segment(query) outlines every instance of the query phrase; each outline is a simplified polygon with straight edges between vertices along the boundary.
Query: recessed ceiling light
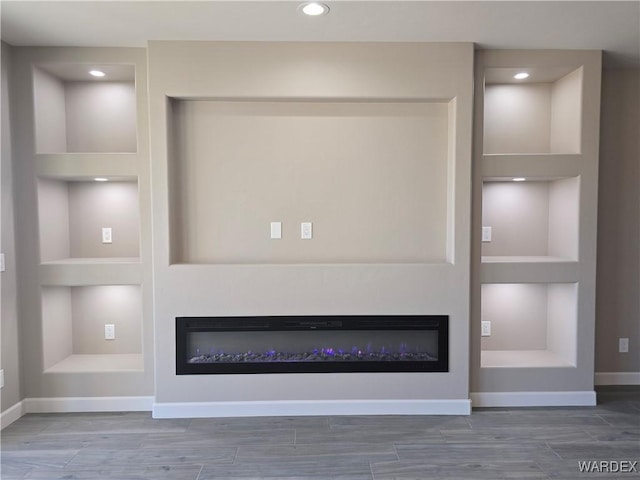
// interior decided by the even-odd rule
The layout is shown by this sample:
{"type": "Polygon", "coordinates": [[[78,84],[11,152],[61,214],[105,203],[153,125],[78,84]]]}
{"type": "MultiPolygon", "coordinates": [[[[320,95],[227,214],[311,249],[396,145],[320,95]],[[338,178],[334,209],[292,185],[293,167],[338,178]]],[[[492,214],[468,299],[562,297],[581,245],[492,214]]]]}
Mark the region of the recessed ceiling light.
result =
{"type": "Polygon", "coordinates": [[[520,80],[528,78],[530,75],[530,74],[525,72],[521,72],[514,75],[514,78],[520,80]]]}
{"type": "Polygon", "coordinates": [[[91,75],[95,77],[104,77],[105,75],[106,74],[102,71],[98,70],[92,70],[88,73],[91,75]]]}
{"type": "Polygon", "coordinates": [[[522,182],[526,180],[526,178],[522,177],[515,177],[517,178],[513,178],[512,181],[517,182],[522,182]]]}
{"type": "Polygon", "coordinates": [[[308,2],[300,5],[298,10],[306,15],[311,16],[319,16],[326,15],[329,11],[329,7],[325,4],[317,2],[308,2]]]}
{"type": "Polygon", "coordinates": [[[101,177],[96,177],[95,176],[94,181],[99,182],[107,182],[108,180],[107,178],[101,177]]]}

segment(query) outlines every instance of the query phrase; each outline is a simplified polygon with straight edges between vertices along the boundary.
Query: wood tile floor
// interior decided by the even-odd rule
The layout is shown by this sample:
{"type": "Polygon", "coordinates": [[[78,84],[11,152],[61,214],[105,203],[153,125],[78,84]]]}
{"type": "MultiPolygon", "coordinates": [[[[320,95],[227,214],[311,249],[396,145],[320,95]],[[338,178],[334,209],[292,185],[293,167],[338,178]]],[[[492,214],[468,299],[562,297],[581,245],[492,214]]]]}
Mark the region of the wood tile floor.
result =
{"type": "Polygon", "coordinates": [[[29,414],[3,430],[0,437],[2,480],[25,479],[138,480],[211,480],[262,479],[295,480],[524,479],[583,479],[596,478],[619,479],[640,478],[640,473],[579,473],[578,461],[638,461],[635,468],[640,472],[640,389],[627,391],[600,391],[598,407],[557,408],[477,409],[468,417],[456,416],[316,417],[153,420],[149,413],[55,414],[29,414]]]}

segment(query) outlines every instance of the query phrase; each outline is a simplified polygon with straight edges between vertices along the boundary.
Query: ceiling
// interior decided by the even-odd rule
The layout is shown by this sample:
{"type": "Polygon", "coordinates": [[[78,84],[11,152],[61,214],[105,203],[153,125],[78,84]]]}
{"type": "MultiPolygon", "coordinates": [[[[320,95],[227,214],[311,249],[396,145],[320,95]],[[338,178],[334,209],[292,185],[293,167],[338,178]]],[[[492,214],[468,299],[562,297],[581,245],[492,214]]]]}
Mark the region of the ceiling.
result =
{"type": "Polygon", "coordinates": [[[332,10],[328,15],[320,17],[305,17],[297,11],[298,1],[104,1],[22,1],[0,0],[2,40],[16,46],[145,46],[148,40],[284,41],[439,42],[475,42],[481,48],[527,48],[602,49],[605,53],[605,65],[612,67],[640,67],[640,1],[630,1],[445,1],[367,1],[325,0],[332,10]]]}

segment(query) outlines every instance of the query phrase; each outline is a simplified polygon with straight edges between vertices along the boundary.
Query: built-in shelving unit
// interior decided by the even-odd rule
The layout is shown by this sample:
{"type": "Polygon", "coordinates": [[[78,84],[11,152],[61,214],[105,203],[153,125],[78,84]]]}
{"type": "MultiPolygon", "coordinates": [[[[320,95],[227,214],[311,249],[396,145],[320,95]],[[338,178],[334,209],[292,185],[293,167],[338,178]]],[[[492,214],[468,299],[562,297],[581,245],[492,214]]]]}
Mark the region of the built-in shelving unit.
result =
{"type": "Polygon", "coordinates": [[[18,171],[22,185],[33,185],[21,193],[24,218],[34,219],[23,226],[25,273],[21,300],[27,322],[25,327],[26,347],[34,360],[28,363],[28,397],[57,397],[61,394],[75,397],[148,395],[152,392],[151,283],[150,249],[146,56],[144,49],[76,48],[24,49],[17,61],[15,74],[22,86],[19,90],[24,141],[17,149],[22,157],[18,171]],[[111,340],[105,332],[106,325],[115,327],[115,336],[111,340]]]}
{"type": "MultiPolygon", "coordinates": [[[[553,394],[569,391],[579,393],[577,403],[593,403],[594,300],[600,71],[600,52],[538,51],[486,51],[476,52],[476,105],[474,185],[474,227],[473,346],[472,357],[478,365],[472,375],[472,390],[478,398],[476,405],[509,404],[513,394],[530,395],[532,404],[539,404],[541,397],[551,404],[559,398],[553,394]]],[[[514,404],[522,404],[521,396],[514,404]]]]}
{"type": "Polygon", "coordinates": [[[135,66],[131,64],[40,62],[33,67],[37,191],[43,350],[43,368],[45,373],[143,371],[141,334],[143,317],[141,286],[128,284],[140,280],[140,194],[135,170],[137,158],[137,107],[135,66]],[[104,325],[114,325],[117,333],[115,339],[106,339],[104,325]],[[116,165],[105,168],[115,157],[116,165]],[[69,161],[77,154],[82,158],[69,161]]]}

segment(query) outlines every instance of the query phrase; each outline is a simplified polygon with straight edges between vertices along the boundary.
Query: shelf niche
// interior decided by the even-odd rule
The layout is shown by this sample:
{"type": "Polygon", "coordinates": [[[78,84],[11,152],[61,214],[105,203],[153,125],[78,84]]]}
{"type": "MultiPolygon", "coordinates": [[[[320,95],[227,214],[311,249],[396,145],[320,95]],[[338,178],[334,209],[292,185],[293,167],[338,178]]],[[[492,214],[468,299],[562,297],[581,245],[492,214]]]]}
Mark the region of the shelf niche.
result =
{"type": "Polygon", "coordinates": [[[141,287],[136,285],[73,286],[48,286],[42,288],[43,338],[43,367],[45,372],[81,372],[135,370],[142,370],[142,310],[141,287]],[[104,340],[105,324],[115,324],[115,340],[104,340]]]}
{"type": "Polygon", "coordinates": [[[34,66],[34,92],[36,153],[136,153],[137,147],[135,69],[134,65],[93,65],[54,63],[34,66]],[[104,72],[105,76],[101,78],[92,77],[88,72],[93,69],[98,69],[104,72]]]}
{"type": "Polygon", "coordinates": [[[559,179],[515,182],[514,181],[486,180],[483,184],[482,213],[482,226],[492,228],[492,241],[482,243],[482,262],[506,261],[577,261],[578,257],[579,189],[580,184],[579,176],[559,179]]]}
{"type": "Polygon", "coordinates": [[[573,70],[565,68],[488,68],[485,73],[484,100],[484,154],[576,154],[581,152],[581,129],[583,68],[573,70]],[[531,75],[525,80],[515,80],[514,75],[519,72],[526,72],[531,75]]]}
{"type": "Polygon", "coordinates": [[[559,284],[482,284],[482,320],[491,322],[491,336],[481,338],[481,367],[572,367],[576,366],[577,310],[577,283],[559,284]]]}
{"type": "Polygon", "coordinates": [[[98,182],[91,180],[67,180],[40,178],[38,182],[38,201],[41,262],[87,263],[87,259],[96,258],[100,262],[139,261],[140,228],[138,187],[136,181],[118,181],[98,182]],[[112,243],[102,243],[102,227],[112,227],[112,243]]]}

